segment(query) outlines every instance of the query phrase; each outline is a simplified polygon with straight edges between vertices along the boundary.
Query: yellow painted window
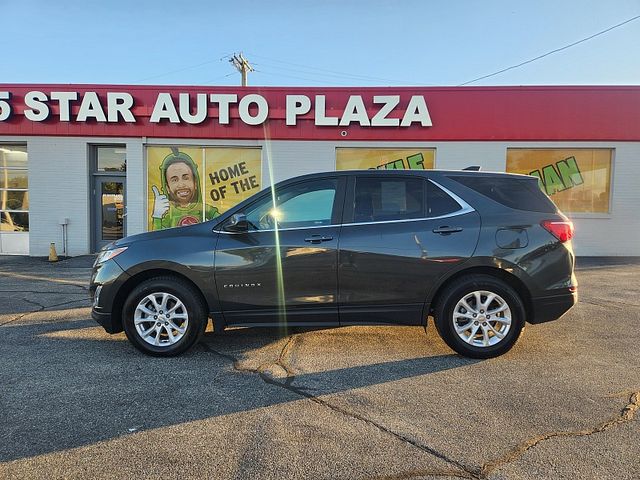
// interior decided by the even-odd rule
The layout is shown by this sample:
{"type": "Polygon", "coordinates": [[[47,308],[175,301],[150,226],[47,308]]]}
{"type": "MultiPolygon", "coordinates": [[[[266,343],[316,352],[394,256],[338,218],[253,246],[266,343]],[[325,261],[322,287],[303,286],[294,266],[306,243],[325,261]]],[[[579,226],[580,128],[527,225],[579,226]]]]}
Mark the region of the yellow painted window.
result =
{"type": "Polygon", "coordinates": [[[531,175],[538,177],[540,187],[564,213],[608,213],[610,209],[610,199],[612,156],[613,149],[527,149],[513,148],[507,150],[507,172],[531,175]]]}
{"type": "Polygon", "coordinates": [[[336,148],[336,170],[342,170],[365,169],[389,169],[393,170],[400,169],[434,169],[435,149],[422,149],[418,148],[412,149],[364,148],[336,148]]]}

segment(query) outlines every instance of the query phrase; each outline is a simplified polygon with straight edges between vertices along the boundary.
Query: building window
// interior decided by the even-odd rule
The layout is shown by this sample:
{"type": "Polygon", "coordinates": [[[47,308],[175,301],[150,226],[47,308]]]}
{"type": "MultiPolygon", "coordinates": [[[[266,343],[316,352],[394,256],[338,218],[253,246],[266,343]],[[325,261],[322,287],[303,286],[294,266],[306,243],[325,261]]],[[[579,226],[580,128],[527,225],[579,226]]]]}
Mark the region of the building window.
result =
{"type": "Polygon", "coordinates": [[[95,172],[114,173],[119,173],[126,172],[126,147],[96,146],[96,161],[95,172]]]}
{"type": "Polygon", "coordinates": [[[0,232],[29,232],[29,217],[28,213],[29,207],[28,182],[28,158],[26,145],[0,145],[0,232]]]}
{"type": "Polygon", "coordinates": [[[422,149],[418,148],[400,149],[376,148],[336,148],[336,170],[343,170],[366,169],[389,169],[393,170],[412,169],[422,170],[423,169],[434,169],[435,149],[422,149]]]}
{"type": "Polygon", "coordinates": [[[148,230],[155,230],[192,224],[212,219],[236,205],[261,189],[261,149],[248,147],[212,147],[154,146],[147,148],[147,164],[148,230]]]}
{"type": "Polygon", "coordinates": [[[608,213],[610,208],[611,176],[613,149],[527,149],[509,148],[507,152],[507,172],[531,175],[538,177],[540,187],[564,213],[608,213]]]}

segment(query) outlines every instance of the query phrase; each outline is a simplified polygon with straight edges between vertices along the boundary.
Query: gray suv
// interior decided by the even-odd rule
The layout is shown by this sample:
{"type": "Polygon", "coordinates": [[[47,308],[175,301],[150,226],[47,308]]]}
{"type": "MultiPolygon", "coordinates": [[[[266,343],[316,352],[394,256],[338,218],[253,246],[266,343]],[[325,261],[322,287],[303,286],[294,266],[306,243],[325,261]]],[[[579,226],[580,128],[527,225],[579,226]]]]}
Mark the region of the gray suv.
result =
{"type": "Polygon", "coordinates": [[[442,338],[454,351],[472,358],[489,358],[505,353],[518,341],[526,322],[533,324],[558,319],[578,301],[571,240],[574,226],[538,187],[537,178],[519,175],[465,171],[405,171],[371,170],[322,173],[289,179],[251,197],[219,217],[204,223],[126,237],[104,248],[96,259],[90,286],[93,302],[92,317],[110,333],[124,332],[135,347],[150,355],[169,356],[184,352],[200,340],[210,317],[217,333],[229,326],[281,326],[334,327],[352,325],[426,325],[430,316],[442,338]]]}

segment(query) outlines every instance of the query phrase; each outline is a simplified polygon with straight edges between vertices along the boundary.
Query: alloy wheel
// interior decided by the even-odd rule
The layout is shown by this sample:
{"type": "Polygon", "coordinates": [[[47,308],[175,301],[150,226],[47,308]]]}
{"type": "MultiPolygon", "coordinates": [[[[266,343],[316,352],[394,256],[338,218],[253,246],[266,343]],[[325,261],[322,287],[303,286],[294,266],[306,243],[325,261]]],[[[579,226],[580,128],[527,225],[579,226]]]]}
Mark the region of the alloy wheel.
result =
{"type": "Polygon", "coordinates": [[[134,323],[137,334],[147,343],[157,347],[167,347],[175,344],[183,338],[187,330],[189,319],[187,309],[181,300],[174,295],[164,292],[155,292],[146,296],[139,301],[134,313],[134,323]]]}
{"type": "Polygon", "coordinates": [[[458,301],[453,310],[452,322],[456,334],[465,342],[476,347],[487,347],[495,345],[502,341],[510,330],[512,321],[512,313],[508,304],[499,294],[486,290],[478,290],[466,294],[458,301]]]}

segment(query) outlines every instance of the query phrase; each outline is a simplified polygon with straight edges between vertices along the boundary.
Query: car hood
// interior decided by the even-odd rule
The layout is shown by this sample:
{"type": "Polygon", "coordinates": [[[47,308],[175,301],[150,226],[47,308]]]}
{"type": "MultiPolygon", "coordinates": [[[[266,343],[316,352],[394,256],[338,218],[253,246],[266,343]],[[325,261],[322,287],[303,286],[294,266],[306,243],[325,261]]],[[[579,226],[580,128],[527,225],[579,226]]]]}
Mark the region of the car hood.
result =
{"type": "Polygon", "coordinates": [[[131,235],[118,240],[106,246],[104,249],[108,249],[128,246],[137,242],[146,241],[176,237],[182,237],[197,233],[208,231],[209,233],[212,229],[215,222],[203,222],[203,223],[160,230],[131,235]]]}

